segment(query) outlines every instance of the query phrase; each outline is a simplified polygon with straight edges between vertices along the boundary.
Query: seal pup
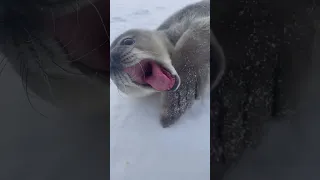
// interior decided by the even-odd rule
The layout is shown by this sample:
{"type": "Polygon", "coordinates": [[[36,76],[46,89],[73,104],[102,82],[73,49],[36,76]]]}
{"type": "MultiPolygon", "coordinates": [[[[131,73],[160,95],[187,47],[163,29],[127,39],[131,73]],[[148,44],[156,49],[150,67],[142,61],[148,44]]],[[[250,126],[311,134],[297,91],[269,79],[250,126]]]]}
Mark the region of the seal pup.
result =
{"type": "MultiPolygon", "coordinates": [[[[129,96],[138,97],[142,97],[161,92],[162,110],[160,117],[160,122],[163,127],[168,127],[176,122],[192,105],[195,99],[199,99],[203,95],[204,91],[210,85],[210,46],[214,52],[214,57],[217,57],[217,62],[223,62],[224,58],[222,49],[214,36],[210,31],[210,1],[201,1],[196,3],[188,5],[175,13],[163,22],[156,30],[136,29],[131,29],[118,36],[112,43],[110,49],[110,78],[121,92],[129,96]]],[[[224,69],[223,63],[216,63],[220,65],[215,70],[215,75],[212,90],[217,83],[221,79],[224,69]]]]}

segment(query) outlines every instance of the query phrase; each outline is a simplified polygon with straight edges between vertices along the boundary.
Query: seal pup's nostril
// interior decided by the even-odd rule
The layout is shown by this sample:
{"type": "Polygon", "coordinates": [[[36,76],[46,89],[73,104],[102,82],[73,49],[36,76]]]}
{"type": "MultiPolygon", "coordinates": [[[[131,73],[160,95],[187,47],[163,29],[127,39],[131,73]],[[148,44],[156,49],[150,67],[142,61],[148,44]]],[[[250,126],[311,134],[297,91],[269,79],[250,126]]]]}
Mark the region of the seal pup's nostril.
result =
{"type": "Polygon", "coordinates": [[[122,65],[121,67],[121,61],[120,63],[121,59],[121,54],[118,52],[111,52],[110,57],[110,70],[117,70],[121,69],[122,65]]]}
{"type": "Polygon", "coordinates": [[[118,52],[111,52],[111,61],[114,62],[120,62],[121,58],[121,54],[118,52]]]}

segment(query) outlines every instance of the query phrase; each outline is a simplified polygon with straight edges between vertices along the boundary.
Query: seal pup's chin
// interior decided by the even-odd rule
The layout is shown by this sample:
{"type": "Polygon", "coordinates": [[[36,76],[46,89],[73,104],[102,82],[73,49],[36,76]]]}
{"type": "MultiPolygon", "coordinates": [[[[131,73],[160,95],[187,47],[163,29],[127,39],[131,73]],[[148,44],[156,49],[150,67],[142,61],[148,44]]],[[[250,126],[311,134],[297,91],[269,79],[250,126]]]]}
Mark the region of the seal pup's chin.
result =
{"type": "Polygon", "coordinates": [[[173,91],[177,89],[180,83],[180,78],[176,75],[174,75],[167,69],[153,60],[145,59],[134,65],[126,68],[124,70],[130,77],[134,83],[140,86],[152,88],[158,91],[169,91],[173,90],[173,91]]]}

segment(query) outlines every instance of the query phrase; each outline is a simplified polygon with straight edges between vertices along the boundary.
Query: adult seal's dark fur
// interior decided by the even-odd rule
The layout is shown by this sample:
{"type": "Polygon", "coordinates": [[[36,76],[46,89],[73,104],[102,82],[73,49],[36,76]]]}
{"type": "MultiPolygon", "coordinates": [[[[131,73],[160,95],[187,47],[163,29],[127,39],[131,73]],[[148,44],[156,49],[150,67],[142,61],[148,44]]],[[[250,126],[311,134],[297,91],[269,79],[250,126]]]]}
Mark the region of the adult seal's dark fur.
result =
{"type": "Polygon", "coordinates": [[[271,0],[262,1],[250,0],[243,1],[221,0],[211,1],[212,9],[211,26],[225,53],[227,66],[225,73],[220,83],[211,93],[211,134],[212,154],[211,158],[212,178],[216,180],[221,180],[231,168],[235,166],[246,148],[257,146],[264,132],[263,125],[277,117],[294,113],[299,102],[299,93],[303,88],[302,83],[310,68],[311,63],[310,56],[313,38],[315,31],[309,9],[313,6],[301,1],[290,1],[286,2],[271,0]]]}

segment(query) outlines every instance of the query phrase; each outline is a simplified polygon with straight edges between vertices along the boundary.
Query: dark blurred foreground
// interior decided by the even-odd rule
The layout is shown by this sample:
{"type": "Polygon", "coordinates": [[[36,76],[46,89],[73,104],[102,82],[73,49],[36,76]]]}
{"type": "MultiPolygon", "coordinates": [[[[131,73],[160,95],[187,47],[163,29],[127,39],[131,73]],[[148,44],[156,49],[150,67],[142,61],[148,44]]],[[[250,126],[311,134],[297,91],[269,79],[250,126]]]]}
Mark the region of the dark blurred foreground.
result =
{"type": "Polygon", "coordinates": [[[221,84],[211,97],[215,116],[212,120],[213,151],[212,172],[213,179],[222,179],[224,174],[226,179],[234,180],[243,179],[318,179],[319,175],[317,168],[318,151],[320,144],[315,140],[319,137],[320,123],[320,113],[316,110],[319,105],[320,66],[319,62],[320,38],[320,28],[319,24],[320,10],[312,1],[294,1],[282,2],[270,0],[258,1],[251,0],[241,1],[222,1],[216,0],[212,8],[213,20],[211,26],[225,50],[229,68],[221,84]]]}

